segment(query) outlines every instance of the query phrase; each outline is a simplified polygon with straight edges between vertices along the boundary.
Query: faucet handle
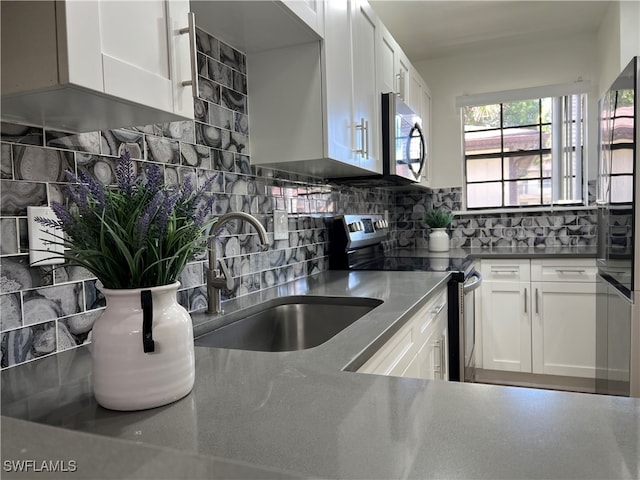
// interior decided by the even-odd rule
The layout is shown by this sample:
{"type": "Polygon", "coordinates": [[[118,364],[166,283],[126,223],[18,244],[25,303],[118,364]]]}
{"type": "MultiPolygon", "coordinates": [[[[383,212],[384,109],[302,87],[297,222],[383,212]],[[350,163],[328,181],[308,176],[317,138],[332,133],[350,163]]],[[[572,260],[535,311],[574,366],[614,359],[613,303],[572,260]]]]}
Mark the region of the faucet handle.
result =
{"type": "Polygon", "coordinates": [[[219,262],[222,271],[222,275],[226,282],[226,288],[229,290],[233,289],[234,284],[233,279],[228,268],[225,261],[222,259],[220,259],[219,262]]]}

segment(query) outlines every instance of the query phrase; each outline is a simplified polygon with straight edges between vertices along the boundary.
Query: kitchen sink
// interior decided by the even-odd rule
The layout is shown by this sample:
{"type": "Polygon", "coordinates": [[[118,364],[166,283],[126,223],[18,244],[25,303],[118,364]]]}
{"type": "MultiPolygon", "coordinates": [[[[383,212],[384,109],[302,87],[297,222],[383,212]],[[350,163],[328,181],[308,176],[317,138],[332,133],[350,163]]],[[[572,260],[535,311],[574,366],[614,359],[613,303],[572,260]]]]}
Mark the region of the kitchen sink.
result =
{"type": "Polygon", "coordinates": [[[214,347],[247,350],[278,352],[308,349],[322,344],[350,325],[383,302],[377,299],[369,298],[326,296],[309,296],[301,295],[277,298],[246,309],[241,319],[200,336],[195,341],[196,346],[214,347]]]}

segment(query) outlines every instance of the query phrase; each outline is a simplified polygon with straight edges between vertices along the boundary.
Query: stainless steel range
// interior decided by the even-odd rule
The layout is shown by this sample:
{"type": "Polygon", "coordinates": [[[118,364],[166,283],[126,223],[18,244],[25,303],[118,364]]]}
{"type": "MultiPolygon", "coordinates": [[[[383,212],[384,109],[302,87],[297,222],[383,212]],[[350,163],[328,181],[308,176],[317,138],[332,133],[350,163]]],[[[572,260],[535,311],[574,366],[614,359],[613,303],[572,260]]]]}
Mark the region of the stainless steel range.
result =
{"type": "Polygon", "coordinates": [[[475,381],[475,360],[474,356],[475,340],[475,290],[480,286],[482,279],[481,274],[474,267],[474,261],[463,250],[440,253],[434,253],[424,249],[396,248],[389,239],[389,225],[382,214],[360,214],[358,215],[341,215],[334,218],[330,230],[330,268],[336,270],[432,271],[449,271],[452,275],[448,285],[449,373],[449,380],[471,382],[475,381]]]}

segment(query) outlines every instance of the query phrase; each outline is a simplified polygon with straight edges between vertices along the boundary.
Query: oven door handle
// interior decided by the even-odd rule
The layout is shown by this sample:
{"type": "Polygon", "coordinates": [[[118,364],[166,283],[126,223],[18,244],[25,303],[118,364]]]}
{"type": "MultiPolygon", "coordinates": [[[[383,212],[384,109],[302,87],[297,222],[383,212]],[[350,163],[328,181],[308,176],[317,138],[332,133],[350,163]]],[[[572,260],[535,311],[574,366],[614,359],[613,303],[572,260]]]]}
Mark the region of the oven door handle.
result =
{"type": "Polygon", "coordinates": [[[480,272],[474,268],[467,279],[463,285],[463,289],[464,295],[476,289],[481,285],[482,281],[482,276],[480,272]],[[476,279],[472,281],[467,281],[472,279],[476,279]]]}

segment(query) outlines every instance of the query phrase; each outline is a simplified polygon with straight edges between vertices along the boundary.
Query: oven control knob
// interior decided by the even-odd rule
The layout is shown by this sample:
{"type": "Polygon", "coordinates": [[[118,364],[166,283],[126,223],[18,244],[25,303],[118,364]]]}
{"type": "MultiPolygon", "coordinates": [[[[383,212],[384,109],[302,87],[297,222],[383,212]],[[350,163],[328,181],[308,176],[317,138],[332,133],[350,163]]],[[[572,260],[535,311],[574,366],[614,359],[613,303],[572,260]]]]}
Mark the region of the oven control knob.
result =
{"type": "Polygon", "coordinates": [[[384,220],[378,220],[380,221],[376,221],[375,224],[376,229],[384,229],[388,226],[386,221],[384,220]]]}
{"type": "Polygon", "coordinates": [[[357,232],[363,230],[363,227],[362,222],[358,221],[357,221],[349,224],[348,227],[350,232],[357,232]]]}

